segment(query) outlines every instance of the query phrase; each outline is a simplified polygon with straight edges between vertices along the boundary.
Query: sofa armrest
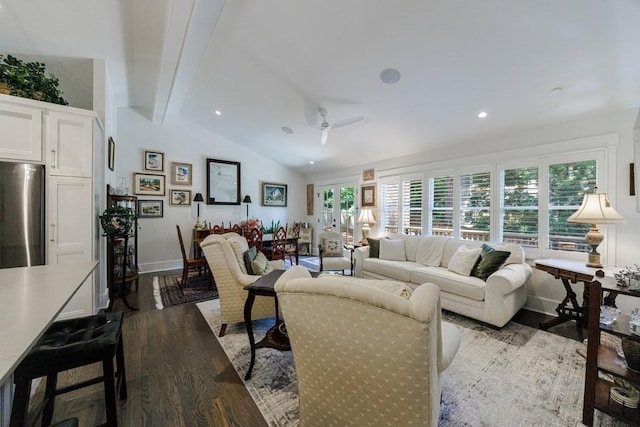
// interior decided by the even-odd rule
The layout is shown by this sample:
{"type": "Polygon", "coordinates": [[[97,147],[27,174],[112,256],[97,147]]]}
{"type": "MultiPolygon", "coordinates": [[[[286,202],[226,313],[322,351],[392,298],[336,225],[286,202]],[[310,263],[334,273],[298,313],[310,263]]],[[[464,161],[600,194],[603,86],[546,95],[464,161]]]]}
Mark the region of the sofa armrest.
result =
{"type": "Polygon", "coordinates": [[[363,277],[363,272],[362,274],[364,258],[365,259],[369,257],[369,246],[362,246],[354,249],[353,254],[353,258],[355,266],[355,270],[354,275],[356,277],[363,277]]]}
{"type": "Polygon", "coordinates": [[[524,285],[531,276],[532,274],[532,269],[530,265],[525,263],[520,263],[518,264],[510,264],[503,267],[494,273],[487,279],[485,291],[486,293],[486,299],[490,299],[493,297],[501,297],[524,285]]]}

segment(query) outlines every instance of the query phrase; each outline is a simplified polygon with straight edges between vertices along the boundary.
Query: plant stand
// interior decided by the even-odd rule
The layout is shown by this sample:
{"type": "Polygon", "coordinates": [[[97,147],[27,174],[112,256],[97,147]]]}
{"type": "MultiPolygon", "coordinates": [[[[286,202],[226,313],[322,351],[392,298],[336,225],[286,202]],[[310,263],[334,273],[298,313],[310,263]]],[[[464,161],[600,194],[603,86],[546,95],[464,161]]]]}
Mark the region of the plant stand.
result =
{"type": "Polygon", "coordinates": [[[107,235],[108,251],[108,282],[109,304],[106,311],[111,311],[116,299],[121,299],[126,307],[130,310],[139,310],[139,308],[131,306],[127,299],[128,292],[126,286],[127,283],[136,280],[136,291],[138,287],[138,276],[137,271],[127,274],[128,258],[128,247],[129,234],[128,234],[112,235],[107,235]]]}

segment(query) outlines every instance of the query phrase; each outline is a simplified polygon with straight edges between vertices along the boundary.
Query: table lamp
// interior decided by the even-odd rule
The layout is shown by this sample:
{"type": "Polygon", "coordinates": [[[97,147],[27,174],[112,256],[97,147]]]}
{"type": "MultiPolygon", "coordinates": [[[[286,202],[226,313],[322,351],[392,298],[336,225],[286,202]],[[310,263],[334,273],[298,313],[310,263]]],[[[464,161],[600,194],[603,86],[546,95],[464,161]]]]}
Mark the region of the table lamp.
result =
{"type": "Polygon", "coordinates": [[[200,217],[199,219],[200,213],[200,203],[198,202],[202,202],[204,201],[203,197],[201,193],[196,193],[193,200],[195,202],[197,202],[197,216],[196,229],[200,229],[202,228],[202,224],[200,222],[200,217]]]}
{"type": "Polygon", "coordinates": [[[579,209],[568,218],[566,222],[575,223],[584,223],[591,224],[591,228],[585,237],[592,249],[588,257],[587,267],[602,268],[601,259],[600,255],[596,250],[599,244],[603,241],[604,237],[603,233],[597,228],[597,224],[611,224],[626,223],[625,219],[613,208],[608,200],[606,193],[597,193],[597,186],[592,193],[585,194],[582,204],[579,209]]]}
{"type": "Polygon", "coordinates": [[[246,223],[248,227],[249,220],[248,222],[249,214],[249,204],[253,203],[249,195],[245,195],[242,202],[246,204],[246,217],[247,221],[246,223]]]}
{"type": "Polygon", "coordinates": [[[376,224],[376,220],[371,209],[372,208],[362,208],[358,217],[357,222],[363,225],[361,229],[362,233],[362,240],[359,242],[362,244],[367,244],[367,238],[369,234],[370,230],[370,224],[376,224]]]}

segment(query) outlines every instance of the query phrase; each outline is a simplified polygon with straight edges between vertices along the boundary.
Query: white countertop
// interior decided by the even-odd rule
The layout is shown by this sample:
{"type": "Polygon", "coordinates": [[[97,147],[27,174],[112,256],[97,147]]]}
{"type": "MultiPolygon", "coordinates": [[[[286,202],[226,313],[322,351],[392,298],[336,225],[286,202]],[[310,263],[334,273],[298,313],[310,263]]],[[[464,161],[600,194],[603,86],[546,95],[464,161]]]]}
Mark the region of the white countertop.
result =
{"type": "Polygon", "coordinates": [[[44,331],[56,318],[66,304],[98,265],[96,260],[71,264],[0,269],[0,385],[4,383],[44,331]]]}

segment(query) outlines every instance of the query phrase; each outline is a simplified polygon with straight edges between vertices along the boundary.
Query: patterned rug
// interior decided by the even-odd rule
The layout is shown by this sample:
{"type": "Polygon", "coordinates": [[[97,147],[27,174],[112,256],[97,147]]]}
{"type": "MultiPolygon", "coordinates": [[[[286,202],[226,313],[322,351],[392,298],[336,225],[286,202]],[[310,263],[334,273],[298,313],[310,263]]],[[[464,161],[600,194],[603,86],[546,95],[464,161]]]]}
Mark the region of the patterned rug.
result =
{"type": "MultiPolygon", "coordinates": [[[[458,426],[581,426],[584,367],[586,361],[575,352],[582,345],[578,342],[512,322],[498,332],[458,315],[445,312],[444,319],[457,325],[462,335],[461,348],[448,370],[444,385],[439,426],[458,426]]],[[[270,426],[279,427],[299,425],[296,389],[296,376],[291,353],[267,349],[258,349],[251,379],[245,385],[270,426]]],[[[240,377],[244,378],[250,357],[246,332],[242,323],[228,326],[226,335],[218,339],[240,377]]],[[[219,300],[196,304],[216,336],[219,329],[219,300]]],[[[273,318],[254,322],[254,334],[260,338],[273,325],[273,318]]],[[[602,427],[623,425],[597,412],[593,425],[602,427]]]]}
{"type": "Polygon", "coordinates": [[[209,284],[204,275],[200,276],[196,273],[189,276],[188,284],[181,293],[179,286],[179,282],[181,279],[181,275],[173,275],[157,276],[153,277],[154,296],[156,303],[156,308],[161,309],[175,305],[210,300],[218,297],[218,292],[214,285],[211,291],[209,288],[209,284]]]}

